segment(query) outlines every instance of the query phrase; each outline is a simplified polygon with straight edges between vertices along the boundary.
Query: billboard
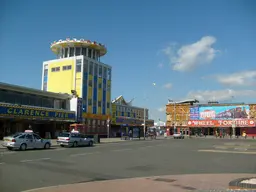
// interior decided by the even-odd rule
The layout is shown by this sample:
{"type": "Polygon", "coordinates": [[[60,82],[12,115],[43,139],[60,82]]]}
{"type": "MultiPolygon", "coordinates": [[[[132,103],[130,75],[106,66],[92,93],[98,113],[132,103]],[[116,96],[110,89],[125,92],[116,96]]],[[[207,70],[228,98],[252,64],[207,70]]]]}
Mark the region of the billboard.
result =
{"type": "Polygon", "coordinates": [[[209,106],[195,107],[191,107],[190,110],[190,119],[193,120],[219,120],[238,119],[250,119],[249,113],[250,111],[249,105],[238,105],[236,106],[209,106]]]}
{"type": "Polygon", "coordinates": [[[195,120],[199,119],[199,107],[190,107],[190,118],[191,120],[195,120]]]}

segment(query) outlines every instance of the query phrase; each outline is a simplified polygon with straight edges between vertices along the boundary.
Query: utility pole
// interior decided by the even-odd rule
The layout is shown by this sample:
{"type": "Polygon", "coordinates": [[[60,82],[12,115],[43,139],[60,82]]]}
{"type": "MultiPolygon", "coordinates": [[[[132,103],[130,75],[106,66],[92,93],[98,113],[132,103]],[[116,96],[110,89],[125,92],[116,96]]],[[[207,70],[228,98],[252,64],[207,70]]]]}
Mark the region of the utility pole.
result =
{"type": "Polygon", "coordinates": [[[144,140],[147,138],[145,136],[146,132],[146,109],[144,106],[144,117],[143,126],[144,140]]]}

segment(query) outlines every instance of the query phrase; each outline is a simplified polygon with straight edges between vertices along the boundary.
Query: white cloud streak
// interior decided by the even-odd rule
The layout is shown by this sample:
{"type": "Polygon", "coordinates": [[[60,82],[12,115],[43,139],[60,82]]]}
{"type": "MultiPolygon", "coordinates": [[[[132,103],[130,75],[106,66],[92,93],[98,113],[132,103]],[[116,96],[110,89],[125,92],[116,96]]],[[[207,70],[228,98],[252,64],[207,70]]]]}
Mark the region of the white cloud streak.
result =
{"type": "Polygon", "coordinates": [[[215,78],[217,82],[221,83],[221,84],[229,86],[248,86],[255,85],[256,83],[256,70],[252,71],[245,71],[229,74],[222,74],[214,75],[213,78],[215,78]]]}
{"type": "Polygon", "coordinates": [[[248,98],[252,98],[256,97],[256,90],[237,90],[229,89],[225,89],[223,90],[206,90],[190,91],[187,96],[187,98],[194,98],[200,101],[200,102],[215,101],[230,101],[234,98],[243,98],[247,97],[248,98]]]}
{"type": "Polygon", "coordinates": [[[189,71],[190,71],[201,65],[207,64],[212,62],[216,56],[216,54],[217,50],[216,50],[212,47],[215,43],[216,42],[216,38],[211,36],[207,36],[203,37],[198,41],[192,44],[185,45],[181,46],[178,50],[176,48],[175,50],[175,45],[171,45],[167,47],[163,50],[164,54],[168,57],[171,64],[173,70],[182,72],[189,71]]]}
{"type": "Polygon", "coordinates": [[[172,87],[172,83],[167,83],[163,85],[163,88],[167,89],[171,89],[172,87]]]}

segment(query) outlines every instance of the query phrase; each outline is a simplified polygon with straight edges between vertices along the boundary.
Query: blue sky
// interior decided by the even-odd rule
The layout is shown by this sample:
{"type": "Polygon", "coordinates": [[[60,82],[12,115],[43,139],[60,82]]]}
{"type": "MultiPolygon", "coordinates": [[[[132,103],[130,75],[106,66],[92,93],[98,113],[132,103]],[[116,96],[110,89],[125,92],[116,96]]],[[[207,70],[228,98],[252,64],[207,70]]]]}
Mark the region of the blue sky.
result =
{"type": "Polygon", "coordinates": [[[149,107],[152,118],[165,120],[164,107],[168,98],[179,100],[186,98],[196,98],[203,102],[209,100],[254,102],[256,95],[256,70],[255,66],[256,54],[255,46],[256,42],[256,1],[251,0],[243,1],[236,0],[194,1],[176,0],[148,1],[122,0],[91,1],[84,0],[62,1],[58,0],[54,1],[24,1],[2,0],[0,8],[0,22],[1,26],[0,35],[0,81],[37,88],[41,87],[41,69],[43,61],[54,59],[55,55],[51,52],[49,47],[51,42],[68,37],[73,38],[81,38],[98,41],[106,45],[108,49],[107,55],[102,58],[102,62],[113,66],[112,93],[113,98],[122,94],[127,101],[135,97],[134,105],[149,107]],[[155,82],[156,86],[151,85],[155,82]]]}

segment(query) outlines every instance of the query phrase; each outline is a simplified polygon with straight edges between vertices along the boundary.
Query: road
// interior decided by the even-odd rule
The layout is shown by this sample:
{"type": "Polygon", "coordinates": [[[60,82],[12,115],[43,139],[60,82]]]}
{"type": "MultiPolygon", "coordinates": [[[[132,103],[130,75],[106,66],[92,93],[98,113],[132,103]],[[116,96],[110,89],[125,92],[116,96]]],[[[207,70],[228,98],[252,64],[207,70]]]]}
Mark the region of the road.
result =
{"type": "Polygon", "coordinates": [[[12,152],[2,151],[0,158],[0,192],[16,192],[35,188],[65,184],[104,180],[163,175],[210,173],[256,173],[256,141],[209,139],[190,139],[178,140],[170,139],[168,140],[140,141],[103,144],[92,147],[72,148],[59,148],[48,150],[37,150],[21,152],[17,151],[12,152]]]}

